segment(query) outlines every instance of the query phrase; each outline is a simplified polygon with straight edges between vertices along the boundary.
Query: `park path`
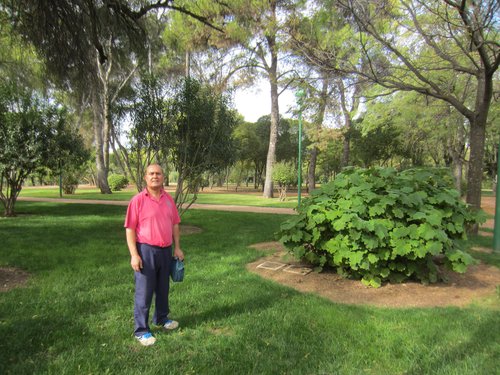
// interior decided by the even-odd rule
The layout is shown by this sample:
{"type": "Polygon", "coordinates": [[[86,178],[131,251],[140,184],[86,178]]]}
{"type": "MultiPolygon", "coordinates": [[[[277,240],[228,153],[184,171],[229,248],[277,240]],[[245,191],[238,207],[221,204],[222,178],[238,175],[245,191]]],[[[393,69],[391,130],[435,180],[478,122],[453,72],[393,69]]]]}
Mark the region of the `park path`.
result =
{"type": "MultiPolygon", "coordinates": [[[[221,211],[244,212],[262,213],[281,214],[293,214],[297,212],[291,208],[266,207],[231,205],[195,204],[197,203],[191,205],[191,209],[200,209],[221,211]]],[[[99,204],[112,205],[127,206],[129,201],[99,200],[73,199],[61,198],[47,198],[25,197],[19,197],[18,201],[31,201],[48,202],[65,203],[88,204],[99,204]]],[[[494,215],[495,213],[495,197],[482,197],[482,207],[485,212],[494,215]]],[[[490,219],[482,225],[482,228],[494,229],[494,219],[490,219]]],[[[492,235],[491,231],[489,234],[492,235]]]]}
{"type": "MultiPolygon", "coordinates": [[[[280,214],[293,214],[296,212],[291,208],[267,207],[248,206],[230,205],[197,204],[195,203],[189,208],[196,209],[213,210],[220,211],[243,212],[263,213],[280,214]]],[[[18,201],[48,202],[78,204],[101,204],[108,205],[127,206],[129,202],[127,201],[103,200],[72,199],[64,198],[51,198],[29,197],[18,197],[18,201]]]]}

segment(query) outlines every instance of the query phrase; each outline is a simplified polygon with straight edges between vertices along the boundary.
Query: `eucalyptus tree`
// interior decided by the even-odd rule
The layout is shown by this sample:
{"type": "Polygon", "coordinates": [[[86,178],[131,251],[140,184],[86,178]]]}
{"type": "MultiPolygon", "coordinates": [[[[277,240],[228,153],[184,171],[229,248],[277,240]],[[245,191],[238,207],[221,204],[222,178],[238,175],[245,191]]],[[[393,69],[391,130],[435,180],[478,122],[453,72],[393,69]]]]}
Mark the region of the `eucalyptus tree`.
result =
{"type": "Polygon", "coordinates": [[[413,91],[447,102],[465,117],[470,125],[470,156],[467,181],[467,202],[476,208],[480,208],[483,159],[487,120],[493,94],[493,77],[500,63],[499,22],[498,14],[500,6],[497,0],[468,1],[440,0],[406,0],[374,2],[366,0],[317,1],[327,9],[335,9],[356,25],[357,38],[352,40],[352,49],[361,51],[364,65],[360,63],[359,58],[351,59],[347,56],[339,61],[334,43],[328,41],[322,46],[310,48],[306,39],[297,40],[305,56],[324,69],[358,75],[383,87],[389,92],[396,90],[413,91]]]}

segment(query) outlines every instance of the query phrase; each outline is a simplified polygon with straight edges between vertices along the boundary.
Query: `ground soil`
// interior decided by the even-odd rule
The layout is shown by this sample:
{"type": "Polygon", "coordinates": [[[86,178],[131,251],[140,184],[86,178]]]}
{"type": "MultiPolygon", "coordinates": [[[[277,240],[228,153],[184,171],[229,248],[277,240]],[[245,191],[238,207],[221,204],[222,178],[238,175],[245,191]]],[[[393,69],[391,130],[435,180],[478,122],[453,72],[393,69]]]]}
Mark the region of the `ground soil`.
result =
{"type": "Polygon", "coordinates": [[[9,290],[15,287],[21,286],[26,283],[30,275],[26,272],[17,268],[9,267],[0,267],[0,292],[4,292],[9,290]]]}
{"type": "MultiPolygon", "coordinates": [[[[260,259],[246,266],[248,270],[263,277],[294,288],[302,292],[313,293],[339,303],[401,308],[410,307],[466,306],[475,302],[488,300],[490,305],[499,307],[497,287],[500,283],[500,271],[497,267],[480,264],[469,267],[465,274],[442,271],[449,281],[429,285],[425,285],[415,282],[408,282],[400,284],[386,284],[379,288],[366,287],[359,281],[345,279],[332,272],[310,272],[304,275],[285,272],[290,264],[295,271],[307,270],[302,263],[293,260],[286,252],[282,245],[276,242],[270,242],[252,245],[257,249],[269,251],[269,255],[260,259]],[[279,263],[286,264],[277,270],[273,270],[257,267],[265,262],[269,265],[279,267],[279,263]]],[[[494,214],[495,206],[495,201],[493,197],[484,197],[482,207],[486,212],[494,214]]],[[[482,228],[493,228],[493,220],[489,220],[482,228]]],[[[492,252],[492,248],[478,248],[477,251],[492,252]]]]}

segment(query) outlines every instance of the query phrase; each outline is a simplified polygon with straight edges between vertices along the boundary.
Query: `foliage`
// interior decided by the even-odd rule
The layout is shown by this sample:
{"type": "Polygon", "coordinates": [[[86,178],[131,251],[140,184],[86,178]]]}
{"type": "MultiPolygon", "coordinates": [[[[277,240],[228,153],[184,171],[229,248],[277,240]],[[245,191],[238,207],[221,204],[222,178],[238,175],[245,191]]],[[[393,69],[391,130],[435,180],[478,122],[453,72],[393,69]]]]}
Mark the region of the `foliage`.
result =
{"type": "Polygon", "coordinates": [[[315,62],[322,69],[344,75],[354,75],[385,89],[385,94],[389,95],[395,91],[411,91],[440,100],[451,106],[467,120],[470,126],[469,147],[470,156],[467,177],[467,202],[476,208],[480,209],[482,172],[484,155],[485,129],[488,121],[489,109],[493,99],[495,81],[500,59],[500,50],[497,42],[500,30],[497,16],[500,4],[497,0],[486,0],[477,2],[455,1],[400,0],[381,3],[368,0],[337,0],[334,7],[330,0],[319,1],[318,11],[304,16],[318,22],[314,30],[328,32],[339,18],[344,20],[343,24],[351,27],[358,35],[348,38],[337,37],[336,29],[320,39],[322,43],[314,43],[315,39],[304,32],[295,34],[293,39],[301,53],[308,59],[315,62]]]}
{"type": "Polygon", "coordinates": [[[137,95],[131,108],[130,115],[132,119],[132,126],[129,132],[129,136],[130,150],[123,147],[121,151],[124,156],[125,166],[132,181],[136,186],[139,192],[145,187],[144,177],[147,166],[153,162],[161,163],[167,158],[172,140],[172,131],[169,127],[166,120],[167,105],[166,94],[164,87],[165,83],[155,75],[149,74],[143,74],[137,88],[137,95]]]}
{"type": "Polygon", "coordinates": [[[72,195],[75,193],[76,189],[78,186],[79,180],[77,176],[73,173],[66,173],[62,178],[62,189],[64,193],[65,194],[72,195]]]}
{"type": "Polygon", "coordinates": [[[203,179],[203,172],[218,173],[234,162],[235,150],[232,133],[236,123],[235,112],[230,109],[228,97],[214,92],[211,87],[191,78],[182,79],[175,89],[173,99],[168,103],[165,118],[172,135],[170,150],[174,165],[179,174],[175,199],[180,212],[184,212],[186,200],[189,194],[192,198],[191,203],[195,200],[203,179]]]}
{"type": "Polygon", "coordinates": [[[60,168],[64,164],[63,157],[69,158],[72,163],[78,163],[85,158],[85,154],[80,137],[68,126],[66,112],[57,105],[51,104],[47,100],[43,100],[34,92],[18,87],[13,84],[0,85],[0,141],[2,145],[0,149],[0,199],[4,207],[6,216],[15,216],[14,207],[23,183],[28,176],[39,167],[60,168]]]}
{"type": "Polygon", "coordinates": [[[296,256],[320,267],[334,267],[339,274],[361,279],[364,284],[379,287],[383,281],[400,282],[407,279],[416,279],[424,283],[435,282],[440,278],[439,271],[433,260],[437,256],[444,257],[444,265],[456,272],[463,272],[474,260],[463,250],[467,227],[479,221],[479,217],[474,215],[460,199],[458,192],[452,188],[452,178],[446,169],[411,169],[398,173],[393,168],[351,169],[344,171],[332,182],[313,192],[298,209],[299,215],[281,224],[280,241],[296,256]]]}
{"type": "Polygon", "coordinates": [[[368,130],[364,135],[361,128],[364,124],[357,124],[349,131],[352,144],[352,159],[364,167],[372,167],[376,162],[382,165],[386,165],[389,160],[400,154],[400,142],[399,138],[400,132],[391,124],[384,124],[378,127],[368,130]]]}
{"type": "Polygon", "coordinates": [[[289,162],[279,162],[274,165],[273,171],[273,182],[276,182],[278,184],[279,196],[280,201],[285,201],[288,187],[292,185],[297,183],[297,172],[294,164],[289,162]]]}
{"type": "Polygon", "coordinates": [[[105,45],[107,41],[112,39],[117,48],[134,51],[138,53],[144,52],[147,36],[145,21],[148,14],[169,11],[185,14],[205,25],[218,29],[209,19],[198,13],[197,7],[192,4],[174,5],[171,1],[161,2],[147,0],[136,2],[121,0],[100,2],[94,1],[77,2],[70,0],[50,1],[44,2],[42,7],[38,0],[16,0],[14,1],[4,1],[2,7],[8,10],[16,30],[25,39],[30,41],[45,60],[48,69],[62,81],[76,75],[82,83],[89,77],[86,75],[93,72],[96,60],[101,65],[109,64],[112,59],[105,45]]]}
{"type": "MultiPolygon", "coordinates": [[[[237,149],[237,157],[239,161],[252,163],[255,170],[255,189],[259,185],[265,168],[269,144],[268,143],[271,125],[271,117],[268,115],[260,117],[255,123],[242,123],[237,126],[234,132],[234,136],[237,149]]],[[[298,126],[297,121],[280,117],[278,127],[276,149],[276,160],[286,162],[296,162],[297,158],[298,142],[298,126]]],[[[302,145],[305,149],[310,142],[304,133],[302,145]]]]}
{"type": "Polygon", "coordinates": [[[126,176],[118,174],[112,174],[108,176],[108,184],[112,191],[119,191],[126,187],[128,184],[128,180],[126,176]]]}
{"type": "Polygon", "coordinates": [[[239,161],[252,163],[254,170],[254,187],[257,188],[260,184],[265,167],[266,161],[269,135],[270,121],[269,116],[260,118],[256,123],[250,123],[242,122],[235,128],[234,135],[237,151],[237,157],[239,161]],[[265,117],[268,119],[264,121],[265,117]]]}

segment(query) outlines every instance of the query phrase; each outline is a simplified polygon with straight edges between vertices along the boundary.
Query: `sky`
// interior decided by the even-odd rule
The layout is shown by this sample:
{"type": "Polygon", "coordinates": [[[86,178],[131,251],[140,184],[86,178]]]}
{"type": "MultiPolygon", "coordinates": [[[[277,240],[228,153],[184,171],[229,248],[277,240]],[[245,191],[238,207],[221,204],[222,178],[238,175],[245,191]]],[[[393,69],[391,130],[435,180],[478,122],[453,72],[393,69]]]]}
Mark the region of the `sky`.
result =
{"type": "MultiPolygon", "coordinates": [[[[266,81],[261,81],[253,87],[242,90],[237,90],[234,95],[234,104],[239,113],[242,114],[247,122],[256,122],[260,117],[271,114],[271,102],[269,85],[266,81]]],[[[296,107],[296,101],[294,93],[289,90],[282,93],[279,97],[280,114],[286,117],[292,117],[290,109],[296,107]]]]}

